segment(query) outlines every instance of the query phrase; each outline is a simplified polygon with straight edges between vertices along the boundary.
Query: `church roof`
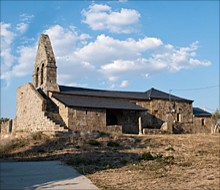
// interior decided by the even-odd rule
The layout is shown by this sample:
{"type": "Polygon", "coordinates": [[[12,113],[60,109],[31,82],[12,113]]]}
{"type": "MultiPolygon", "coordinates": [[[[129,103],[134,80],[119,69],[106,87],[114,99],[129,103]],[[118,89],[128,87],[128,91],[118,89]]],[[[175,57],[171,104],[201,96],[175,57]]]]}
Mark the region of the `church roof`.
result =
{"type": "Polygon", "coordinates": [[[193,110],[193,115],[197,117],[211,117],[212,115],[212,114],[200,108],[196,107],[194,107],[193,110]]]}
{"type": "Polygon", "coordinates": [[[193,102],[193,100],[191,100],[183,98],[173,95],[169,93],[164,92],[153,88],[149,89],[149,90],[145,92],[148,99],[161,99],[175,101],[180,101],[193,102]]]}
{"type": "Polygon", "coordinates": [[[53,93],[52,96],[53,97],[64,104],[65,105],[69,107],[76,107],[93,108],[112,109],[132,110],[137,111],[146,111],[146,109],[137,105],[134,103],[124,99],[109,98],[103,97],[86,96],[82,96],[70,94],[69,95],[65,94],[57,93],[53,93]]]}
{"type": "Polygon", "coordinates": [[[102,90],[85,88],[73,87],[66,86],[60,85],[59,88],[61,93],[66,94],[76,95],[91,96],[101,97],[118,98],[126,99],[141,100],[161,99],[175,101],[181,101],[192,102],[194,101],[190,100],[175,96],[171,94],[163,92],[153,88],[145,92],[140,92],[122,91],[118,91],[102,90]]]}

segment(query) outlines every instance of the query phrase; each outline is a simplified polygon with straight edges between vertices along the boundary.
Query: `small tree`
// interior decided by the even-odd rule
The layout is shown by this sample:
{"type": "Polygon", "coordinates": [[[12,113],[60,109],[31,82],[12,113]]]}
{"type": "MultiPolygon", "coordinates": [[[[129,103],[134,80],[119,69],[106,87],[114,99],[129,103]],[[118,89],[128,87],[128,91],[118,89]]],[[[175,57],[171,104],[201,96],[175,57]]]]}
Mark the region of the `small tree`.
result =
{"type": "Polygon", "coordinates": [[[220,114],[219,109],[215,109],[217,110],[212,114],[212,118],[216,121],[220,119],[220,114]]]}
{"type": "Polygon", "coordinates": [[[4,117],[0,118],[0,124],[9,120],[9,118],[2,118],[4,117]]]}

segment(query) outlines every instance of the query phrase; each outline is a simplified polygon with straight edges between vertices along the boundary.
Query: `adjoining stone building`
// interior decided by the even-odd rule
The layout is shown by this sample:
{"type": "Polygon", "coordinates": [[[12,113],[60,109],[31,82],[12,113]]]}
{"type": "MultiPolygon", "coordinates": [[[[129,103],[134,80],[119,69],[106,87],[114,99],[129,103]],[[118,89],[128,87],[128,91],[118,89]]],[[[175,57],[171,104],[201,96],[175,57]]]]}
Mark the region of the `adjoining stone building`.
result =
{"type": "Polygon", "coordinates": [[[114,91],[92,89],[58,85],[57,82],[57,70],[56,61],[48,35],[41,35],[38,47],[33,75],[33,83],[28,83],[22,86],[17,89],[17,94],[16,117],[13,123],[13,131],[16,132],[22,131],[31,132],[41,131],[47,133],[52,133],[72,131],[78,130],[83,131],[90,131],[94,130],[105,131],[118,130],[124,133],[129,133],[138,134],[147,133],[152,130],[158,130],[173,133],[174,126],[179,126],[183,129],[192,129],[194,125],[193,107],[192,106],[193,101],[175,96],[169,93],[166,93],[153,88],[145,92],[136,92],[114,91]]]}
{"type": "Polygon", "coordinates": [[[194,117],[193,119],[194,123],[194,127],[192,129],[194,133],[200,132],[209,133],[210,131],[210,126],[213,126],[214,124],[214,120],[212,118],[212,114],[200,108],[196,107],[193,108],[193,113],[194,117]]]}

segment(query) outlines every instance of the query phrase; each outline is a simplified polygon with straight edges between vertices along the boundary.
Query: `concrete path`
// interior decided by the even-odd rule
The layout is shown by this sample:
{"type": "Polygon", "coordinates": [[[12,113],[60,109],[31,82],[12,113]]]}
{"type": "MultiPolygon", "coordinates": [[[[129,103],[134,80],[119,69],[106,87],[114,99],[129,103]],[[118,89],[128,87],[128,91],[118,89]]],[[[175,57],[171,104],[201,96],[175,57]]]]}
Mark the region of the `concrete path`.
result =
{"type": "Polygon", "coordinates": [[[51,190],[55,189],[60,190],[65,190],[69,189],[74,190],[99,190],[96,186],[92,184],[90,180],[84,176],[80,174],[75,170],[71,167],[64,164],[59,161],[43,161],[39,162],[0,162],[0,190],[21,190],[38,189],[36,190],[45,189],[51,190]]]}

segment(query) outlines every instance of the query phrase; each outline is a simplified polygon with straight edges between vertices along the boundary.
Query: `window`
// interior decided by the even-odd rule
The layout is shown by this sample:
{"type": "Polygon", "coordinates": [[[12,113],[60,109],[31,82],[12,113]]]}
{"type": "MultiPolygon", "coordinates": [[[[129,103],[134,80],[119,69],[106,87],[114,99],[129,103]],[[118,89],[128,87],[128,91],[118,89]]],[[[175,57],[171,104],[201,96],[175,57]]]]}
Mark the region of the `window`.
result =
{"type": "Polygon", "coordinates": [[[177,122],[182,122],[182,118],[181,114],[177,113],[177,122]]]}
{"type": "Polygon", "coordinates": [[[41,71],[41,86],[43,83],[43,79],[44,75],[43,77],[44,71],[44,64],[42,64],[41,71]]]}

